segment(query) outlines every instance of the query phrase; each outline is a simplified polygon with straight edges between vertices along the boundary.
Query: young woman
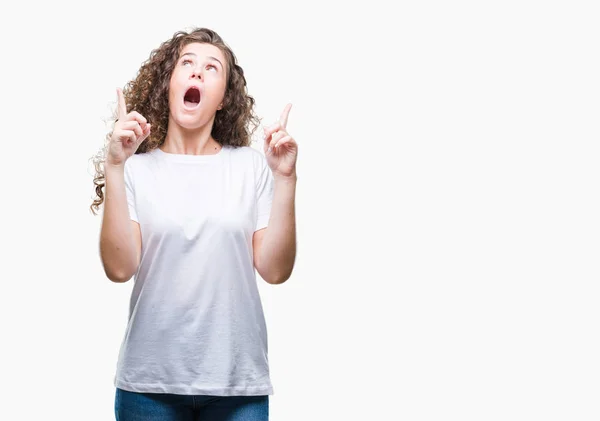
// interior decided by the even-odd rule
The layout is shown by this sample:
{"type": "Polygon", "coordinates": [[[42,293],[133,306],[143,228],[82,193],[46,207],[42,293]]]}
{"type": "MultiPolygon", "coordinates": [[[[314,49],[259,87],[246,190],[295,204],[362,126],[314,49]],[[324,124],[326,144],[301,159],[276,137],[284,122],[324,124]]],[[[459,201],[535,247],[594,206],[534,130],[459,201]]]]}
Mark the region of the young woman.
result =
{"type": "Polygon", "coordinates": [[[123,91],[117,89],[118,101],[117,119],[102,154],[97,155],[94,181],[97,197],[91,207],[93,212],[104,204],[99,253],[108,279],[123,283],[134,277],[128,322],[119,355],[115,379],[115,412],[118,420],[268,420],[268,396],[274,393],[269,374],[266,325],[256,281],[255,270],[270,284],[281,284],[291,276],[296,254],[295,202],[297,143],[285,129],[291,105],[286,106],[278,122],[264,129],[264,155],[250,146],[250,137],[258,125],[253,98],[247,94],[245,76],[232,51],[215,31],[203,28],[179,32],[151,53],[134,80],[130,81],[123,91]]]}

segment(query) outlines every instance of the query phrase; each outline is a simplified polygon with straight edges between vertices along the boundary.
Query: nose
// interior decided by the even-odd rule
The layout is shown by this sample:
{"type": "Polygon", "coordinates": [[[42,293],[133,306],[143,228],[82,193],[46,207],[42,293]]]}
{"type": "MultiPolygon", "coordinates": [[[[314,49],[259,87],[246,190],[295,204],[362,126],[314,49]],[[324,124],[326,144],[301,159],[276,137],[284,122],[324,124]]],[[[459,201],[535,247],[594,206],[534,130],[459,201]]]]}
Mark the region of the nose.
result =
{"type": "Polygon", "coordinates": [[[198,67],[196,67],[192,70],[191,77],[194,78],[202,79],[202,73],[198,67]]]}

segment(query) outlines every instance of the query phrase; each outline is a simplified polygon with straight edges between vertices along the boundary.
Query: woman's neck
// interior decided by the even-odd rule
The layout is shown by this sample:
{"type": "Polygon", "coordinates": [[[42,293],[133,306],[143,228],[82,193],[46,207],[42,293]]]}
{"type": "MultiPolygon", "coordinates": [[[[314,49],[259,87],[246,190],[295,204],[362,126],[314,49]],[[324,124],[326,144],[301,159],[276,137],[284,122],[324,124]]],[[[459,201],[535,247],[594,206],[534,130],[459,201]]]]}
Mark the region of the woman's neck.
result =
{"type": "Polygon", "coordinates": [[[208,125],[195,129],[190,130],[181,127],[176,124],[170,124],[164,143],[159,147],[165,152],[174,154],[197,155],[209,155],[218,153],[222,147],[211,135],[212,126],[208,125]]]}

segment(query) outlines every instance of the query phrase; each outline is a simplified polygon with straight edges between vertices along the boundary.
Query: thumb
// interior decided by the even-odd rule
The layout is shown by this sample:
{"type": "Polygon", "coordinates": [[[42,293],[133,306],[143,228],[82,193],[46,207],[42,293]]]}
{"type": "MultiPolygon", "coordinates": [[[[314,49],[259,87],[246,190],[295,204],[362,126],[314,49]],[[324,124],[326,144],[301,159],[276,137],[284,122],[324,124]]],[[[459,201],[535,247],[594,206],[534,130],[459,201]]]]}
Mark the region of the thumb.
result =
{"type": "Polygon", "coordinates": [[[149,136],[151,129],[151,124],[147,123],[143,131],[143,135],[140,138],[138,142],[138,146],[149,136]]]}

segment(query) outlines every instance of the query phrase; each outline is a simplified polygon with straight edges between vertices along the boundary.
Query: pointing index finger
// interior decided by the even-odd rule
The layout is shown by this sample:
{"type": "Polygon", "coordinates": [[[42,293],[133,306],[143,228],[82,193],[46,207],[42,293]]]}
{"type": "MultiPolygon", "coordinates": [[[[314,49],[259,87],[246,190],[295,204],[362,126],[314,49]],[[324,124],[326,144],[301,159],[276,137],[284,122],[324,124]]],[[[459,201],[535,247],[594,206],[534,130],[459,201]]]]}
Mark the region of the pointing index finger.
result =
{"type": "Polygon", "coordinates": [[[281,124],[285,129],[287,125],[288,116],[291,109],[292,105],[290,102],[289,104],[287,104],[284,110],[281,115],[280,119],[279,120],[281,124]]]}
{"type": "Polygon", "coordinates": [[[118,119],[120,120],[124,119],[127,114],[127,108],[125,100],[122,89],[117,87],[118,103],[117,107],[118,111],[118,119]]]}

